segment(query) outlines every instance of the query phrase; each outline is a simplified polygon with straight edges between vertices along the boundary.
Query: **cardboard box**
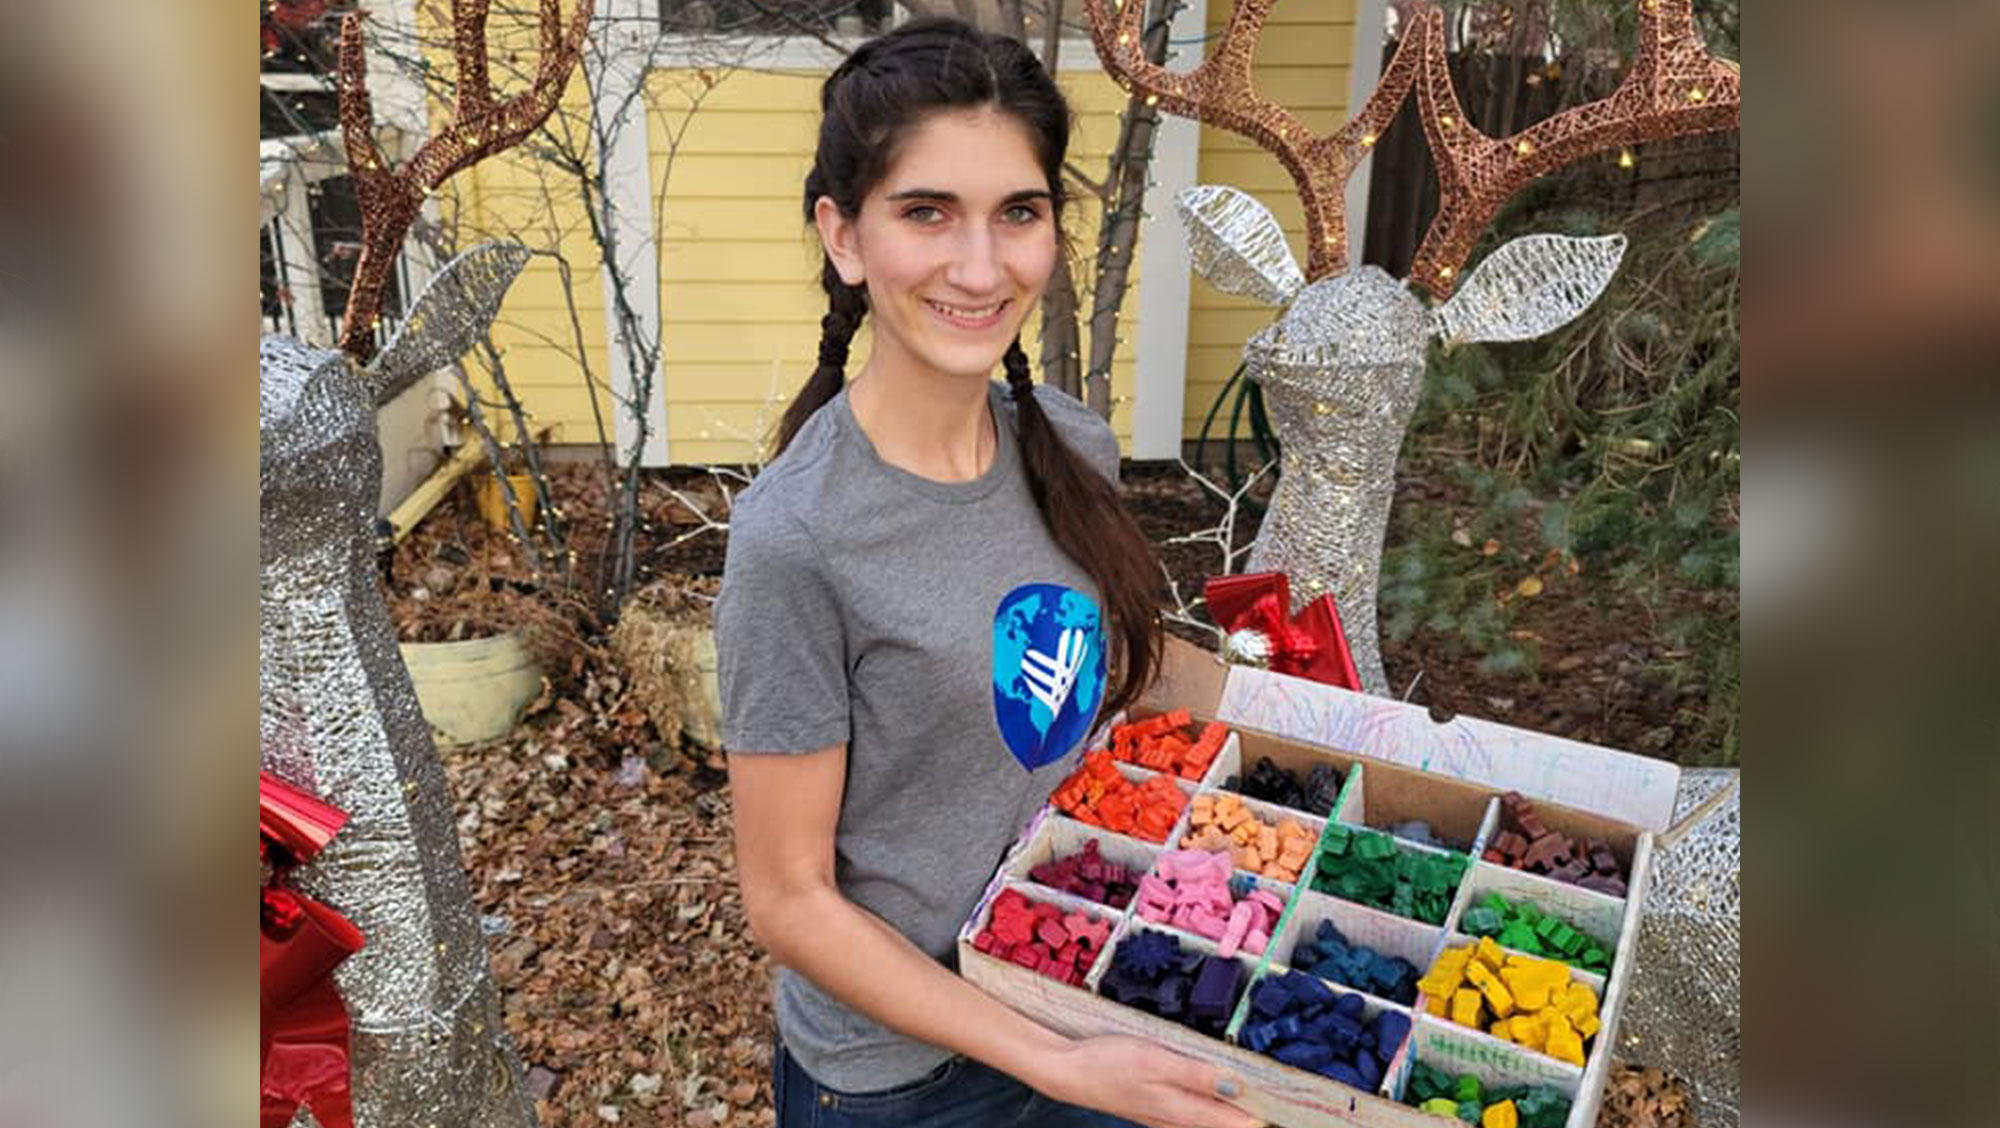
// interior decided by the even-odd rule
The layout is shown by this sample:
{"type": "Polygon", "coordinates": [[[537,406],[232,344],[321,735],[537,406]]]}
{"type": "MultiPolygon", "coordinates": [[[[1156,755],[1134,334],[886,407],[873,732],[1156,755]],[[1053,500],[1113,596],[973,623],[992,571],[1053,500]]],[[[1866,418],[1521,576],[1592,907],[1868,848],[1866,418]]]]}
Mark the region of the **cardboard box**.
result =
{"type": "MultiPolygon", "coordinates": [[[[1130,910],[1111,910],[1035,885],[1028,871],[1097,837],[1106,858],[1139,869],[1185,834],[1187,814],[1164,846],[1127,838],[1043,809],[1002,864],[959,939],[960,973],[986,991],[1051,1028],[1076,1037],[1115,1033],[1138,1036],[1238,1072],[1249,1087],[1242,1107],[1276,1125],[1313,1128],[1358,1124],[1398,1128],[1438,1128],[1444,1121],[1400,1102],[1411,1068],[1420,1060],[1453,1074],[1473,1073],[1487,1085],[1548,1084],[1573,1101],[1566,1128],[1590,1128],[1595,1123],[1630,976],[1656,830],[1665,830],[1680,779],[1673,764],[1469,718],[1435,720],[1428,710],[1251,668],[1225,666],[1204,650],[1170,639],[1165,674],[1130,719],[1185,707],[1199,721],[1222,720],[1235,734],[1193,792],[1218,792],[1224,780],[1264,756],[1301,772],[1320,762],[1332,763],[1344,777],[1332,820],[1288,812],[1314,829],[1333,824],[1381,829],[1411,818],[1427,819],[1442,838],[1470,841],[1472,860],[1444,922],[1436,927],[1309,889],[1311,869],[1299,887],[1256,878],[1288,902],[1263,956],[1239,956],[1253,980],[1282,972],[1295,942],[1329,918],[1352,942],[1411,960],[1422,973],[1441,950],[1472,942],[1457,929],[1463,912],[1491,890],[1552,912],[1614,951],[1608,976],[1572,973],[1599,995],[1601,1025],[1581,1068],[1390,1001],[1364,996],[1369,1015],[1391,1007],[1413,1016],[1412,1034],[1387,1067],[1378,1092],[1363,1092],[1232,1044],[1249,1010],[1247,989],[1222,1041],[1096,995],[1117,944],[1134,930],[1157,929],[1130,910]],[[1000,890],[1007,888],[1116,919],[1113,937],[1078,989],[986,955],[971,946],[1000,890]],[[1615,898],[1478,860],[1499,819],[1499,796],[1510,789],[1531,797],[1546,825],[1574,836],[1606,838],[1628,876],[1628,897],[1615,898]]],[[[1178,932],[1183,947],[1215,952],[1205,939],[1178,932]]]]}

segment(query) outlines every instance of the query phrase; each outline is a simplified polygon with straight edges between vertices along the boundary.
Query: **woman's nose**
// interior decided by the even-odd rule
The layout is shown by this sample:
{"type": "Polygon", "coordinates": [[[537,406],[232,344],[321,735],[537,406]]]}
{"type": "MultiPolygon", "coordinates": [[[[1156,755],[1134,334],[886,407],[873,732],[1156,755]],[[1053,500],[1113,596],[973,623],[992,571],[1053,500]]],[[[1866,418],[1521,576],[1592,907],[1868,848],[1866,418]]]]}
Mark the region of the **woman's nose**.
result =
{"type": "Polygon", "coordinates": [[[947,270],[947,279],[953,286],[974,296],[987,296],[1000,287],[1005,277],[1000,258],[1000,247],[992,232],[982,225],[968,225],[955,255],[947,270]]]}

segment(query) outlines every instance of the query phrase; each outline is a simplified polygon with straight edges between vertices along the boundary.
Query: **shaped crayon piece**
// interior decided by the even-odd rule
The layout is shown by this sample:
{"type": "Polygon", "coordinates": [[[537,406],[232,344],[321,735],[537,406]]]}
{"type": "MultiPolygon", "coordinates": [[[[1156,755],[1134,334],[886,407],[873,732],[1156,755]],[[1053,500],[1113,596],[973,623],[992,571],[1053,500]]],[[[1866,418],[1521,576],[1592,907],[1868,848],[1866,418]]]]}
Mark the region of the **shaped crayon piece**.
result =
{"type": "Polygon", "coordinates": [[[1128,906],[1136,888],[1137,878],[1128,867],[1108,861],[1101,854],[1098,838],[1086,840],[1081,850],[1066,857],[1053,859],[1030,869],[1029,879],[1039,884],[1119,909],[1128,906]]]}
{"type": "Polygon", "coordinates": [[[1458,928],[1470,936],[1492,936],[1503,947],[1601,974],[1610,968],[1612,957],[1608,948],[1556,916],[1542,912],[1527,902],[1511,902],[1496,892],[1492,892],[1461,917],[1458,928]]]}
{"type": "Polygon", "coordinates": [[[1588,985],[1573,979],[1570,967],[1554,961],[1502,951],[1490,938],[1482,938],[1477,945],[1445,949],[1418,983],[1421,1006],[1428,1012],[1579,1066],[1585,1063],[1586,1045],[1601,1029],[1598,994],[1588,985]]]}
{"type": "Polygon", "coordinates": [[[1201,780],[1228,736],[1228,727],[1218,722],[1210,722],[1196,729],[1187,710],[1176,711],[1120,726],[1112,731],[1108,750],[1115,760],[1194,781],[1201,780]]]}
{"type": "Polygon", "coordinates": [[[1409,1016],[1387,1008],[1368,1018],[1364,999],[1358,994],[1336,995],[1315,977],[1293,970],[1264,978],[1251,993],[1251,1013],[1238,1035],[1245,1048],[1372,1093],[1380,1087],[1387,1064],[1393,1060],[1411,1030],[1409,1016]]]}
{"type": "Polygon", "coordinates": [[[1232,956],[1239,950],[1261,956],[1287,902],[1272,890],[1254,889],[1239,899],[1231,887],[1233,868],[1227,853],[1170,849],[1159,856],[1153,871],[1140,880],[1136,911],[1143,919],[1187,931],[1217,942],[1223,955],[1232,956]]]}
{"type": "Polygon", "coordinates": [[[1335,805],[1342,781],[1339,772],[1330,764],[1316,764],[1303,781],[1293,769],[1280,767],[1266,755],[1257,759],[1248,773],[1230,777],[1223,785],[1224,789],[1238,792],[1244,796],[1325,817],[1330,816],[1335,805]]]}
{"type": "Polygon", "coordinates": [[[1442,853],[1400,845],[1390,836],[1378,831],[1334,825],[1327,828],[1317,869],[1312,876],[1311,886],[1320,892],[1433,924],[1442,923],[1470,862],[1464,854],[1442,853]]]}
{"type": "Polygon", "coordinates": [[[1484,1086],[1476,1076],[1465,1074],[1454,1076],[1420,1060],[1413,1064],[1404,1093],[1405,1102],[1425,1112],[1485,1128],[1562,1128],[1568,1118],[1571,1103],[1556,1090],[1548,1087],[1507,1086],[1484,1086]]]}
{"type": "Polygon", "coordinates": [[[1302,938],[1295,944],[1287,962],[1294,968],[1324,979],[1406,1005],[1414,1005],[1417,995],[1418,970],[1409,960],[1385,955],[1365,946],[1351,945],[1331,920],[1321,920],[1311,936],[1302,938]]]}
{"type": "Polygon", "coordinates": [[[993,901],[987,926],[973,937],[973,948],[997,959],[1006,960],[1042,975],[1080,987],[1109,935],[1111,922],[1034,900],[1015,889],[1005,889],[993,901]]]}
{"type": "Polygon", "coordinates": [[[1466,850],[1468,842],[1448,840],[1438,835],[1427,820],[1412,819],[1396,823],[1387,829],[1397,838],[1442,850],[1466,850]]]}
{"type": "Polygon", "coordinates": [[[1099,983],[1099,993],[1113,1001],[1152,1013],[1214,1037],[1220,1037],[1240,998],[1247,969],[1236,960],[1183,949],[1178,936],[1136,929],[1120,942],[1112,956],[1112,965],[1099,983]]]}
{"type": "Polygon", "coordinates": [[[1622,898],[1627,894],[1626,878],[1609,843],[1601,839],[1580,840],[1550,829],[1537,814],[1531,802],[1518,793],[1511,792],[1502,797],[1502,823],[1482,857],[1487,861],[1547,876],[1553,879],[1622,898]]]}
{"type": "Polygon", "coordinates": [[[1051,794],[1051,803],[1059,810],[1077,820],[1156,843],[1166,840],[1186,803],[1186,795],[1169,777],[1155,775],[1135,783],[1120,772],[1108,751],[1100,749],[1086,754],[1081,765],[1051,794]]]}
{"type": "Polygon", "coordinates": [[[1226,793],[1198,795],[1189,809],[1189,830],[1180,843],[1183,848],[1227,852],[1238,869],[1290,884],[1297,882],[1314,846],[1313,833],[1297,820],[1283,816],[1269,822],[1245,805],[1239,796],[1226,793]]]}

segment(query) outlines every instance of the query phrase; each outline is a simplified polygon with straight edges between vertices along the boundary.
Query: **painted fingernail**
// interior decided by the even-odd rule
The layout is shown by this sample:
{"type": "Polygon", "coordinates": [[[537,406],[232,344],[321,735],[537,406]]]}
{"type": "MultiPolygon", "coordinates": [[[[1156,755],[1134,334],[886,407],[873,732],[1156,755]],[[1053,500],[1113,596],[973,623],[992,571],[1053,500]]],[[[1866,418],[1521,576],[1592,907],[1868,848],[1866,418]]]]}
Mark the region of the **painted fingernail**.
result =
{"type": "Polygon", "coordinates": [[[1216,1091],[1219,1096],[1225,1099],[1233,1099],[1239,1096],[1241,1092],[1241,1088],[1238,1082],[1231,1078],[1222,1078],[1217,1082],[1216,1091]]]}

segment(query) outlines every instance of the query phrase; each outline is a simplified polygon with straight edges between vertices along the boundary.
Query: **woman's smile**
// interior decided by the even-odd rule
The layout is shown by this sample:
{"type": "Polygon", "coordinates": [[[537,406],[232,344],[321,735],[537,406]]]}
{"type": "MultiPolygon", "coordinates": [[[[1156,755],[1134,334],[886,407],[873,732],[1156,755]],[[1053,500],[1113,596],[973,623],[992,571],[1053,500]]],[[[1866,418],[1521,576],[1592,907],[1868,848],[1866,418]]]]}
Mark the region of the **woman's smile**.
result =
{"type": "Polygon", "coordinates": [[[989,330],[1003,323],[1003,313],[1013,303],[1010,298],[974,306],[925,298],[923,302],[934,311],[945,324],[957,328],[974,331],[989,330]]]}

